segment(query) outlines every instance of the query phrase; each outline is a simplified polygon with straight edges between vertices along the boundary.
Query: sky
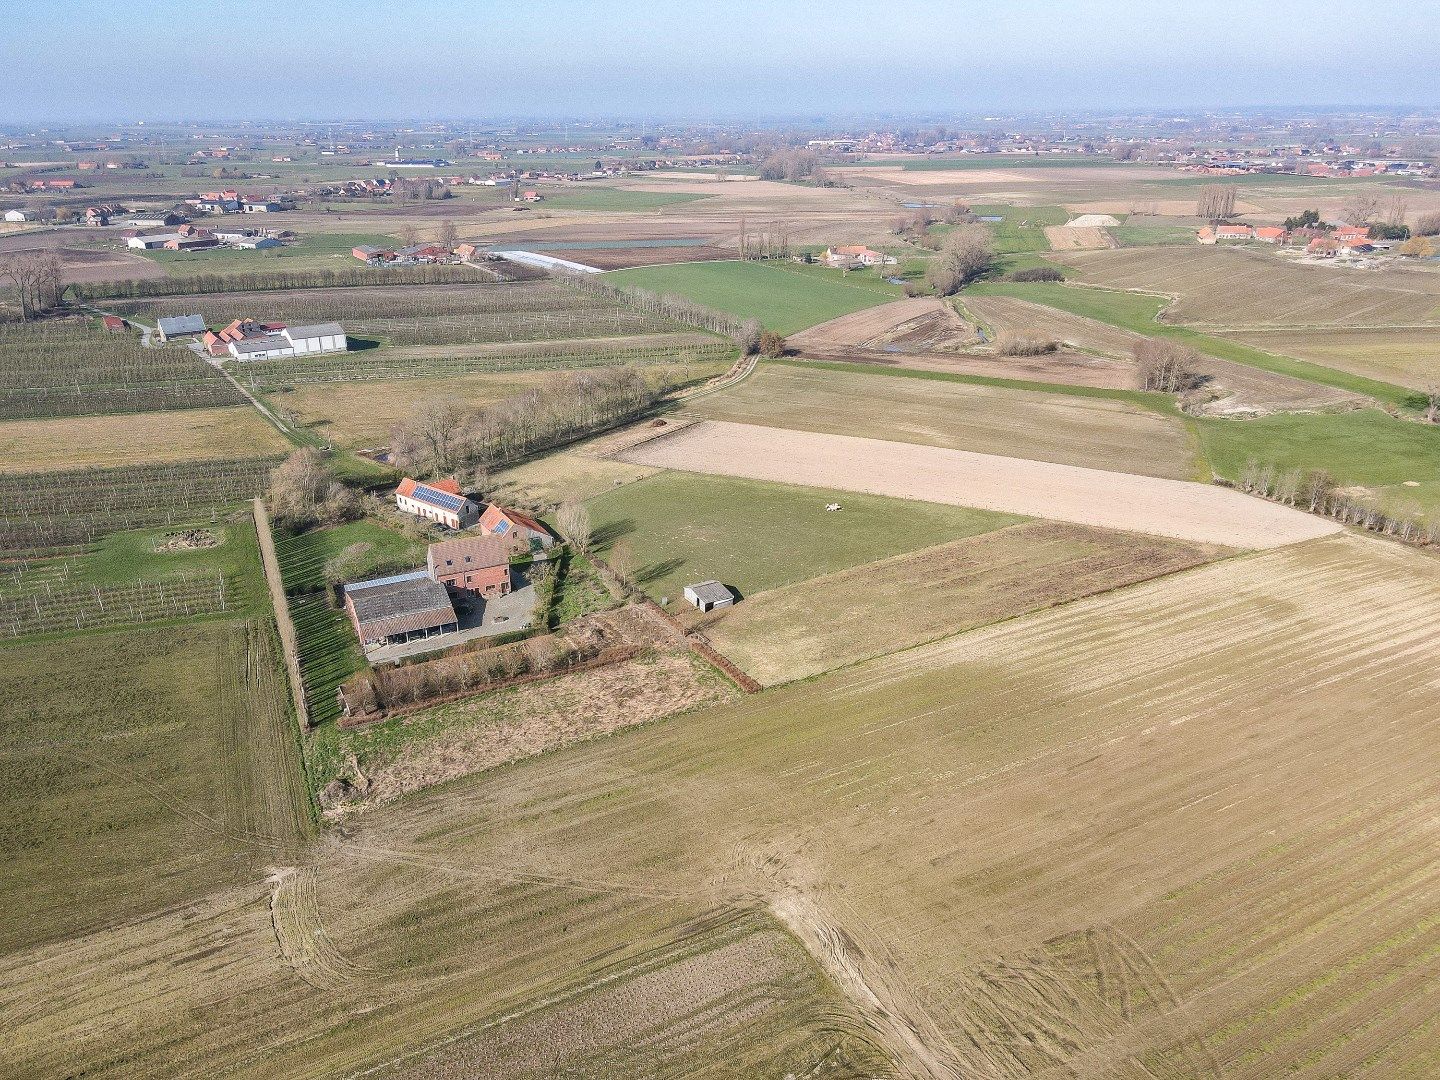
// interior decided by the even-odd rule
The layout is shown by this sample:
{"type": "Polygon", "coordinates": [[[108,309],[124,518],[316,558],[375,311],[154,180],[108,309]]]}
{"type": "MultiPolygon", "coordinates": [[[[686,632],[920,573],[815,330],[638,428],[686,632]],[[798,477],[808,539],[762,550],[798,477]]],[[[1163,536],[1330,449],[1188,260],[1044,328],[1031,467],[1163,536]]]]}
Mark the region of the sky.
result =
{"type": "Polygon", "coordinates": [[[0,124],[178,120],[447,119],[501,117],[807,118],[862,114],[1275,106],[1314,107],[1435,106],[1434,43],[1440,39],[1440,2],[1425,0],[669,0],[393,0],[380,4],[310,0],[22,0],[0,23],[0,124]]]}

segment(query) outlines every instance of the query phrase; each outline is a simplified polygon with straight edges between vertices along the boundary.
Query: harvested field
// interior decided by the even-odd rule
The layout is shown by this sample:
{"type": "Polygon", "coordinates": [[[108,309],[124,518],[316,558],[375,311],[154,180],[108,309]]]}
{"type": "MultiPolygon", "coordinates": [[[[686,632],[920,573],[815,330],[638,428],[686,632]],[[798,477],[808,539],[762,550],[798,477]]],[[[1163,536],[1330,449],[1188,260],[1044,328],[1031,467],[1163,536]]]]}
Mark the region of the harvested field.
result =
{"type": "Polygon", "coordinates": [[[1287,330],[1237,332],[1222,335],[1258,349],[1295,357],[1328,367],[1421,390],[1440,382],[1440,336],[1435,329],[1352,329],[1338,327],[1321,331],[1287,330]]]}
{"type": "MultiPolygon", "coordinates": [[[[291,388],[267,393],[269,402],[318,432],[337,447],[359,448],[387,445],[392,426],[413,414],[420,403],[442,397],[466,406],[482,406],[528,389],[547,386],[557,378],[555,370],[513,370],[489,374],[481,373],[450,376],[391,379],[368,379],[356,382],[302,383],[291,388]]],[[[729,361],[653,364],[638,369],[657,384],[680,385],[713,377],[728,369],[729,361]]]]}
{"type": "Polygon", "coordinates": [[[13,1070],[24,1076],[263,1072],[269,1075],[347,1075],[374,1069],[429,1075],[515,1076],[505,1051],[544,1037],[553,1053],[531,1075],[582,1061],[603,1075],[877,1076],[887,1065],[855,1054],[883,1050],[899,1075],[1034,1076],[1426,1076],[1440,1048],[1428,991],[1435,969],[1436,726],[1433,642],[1440,631],[1440,567],[1421,553],[1359,537],[1341,536],[1224,563],[1011,621],[664,724],[646,726],[428,791],[361,818],[305,866],[312,885],[245,884],[183,909],[12,954],[0,964],[0,1002],[13,1070]],[[806,985],[787,943],[717,956],[719,928],[750,917],[757,933],[784,924],[829,978],[806,985]],[[642,1032],[611,1051],[596,1032],[642,1032]]]}
{"type": "Polygon", "coordinates": [[[705,397],[687,408],[688,413],[712,419],[911,442],[1088,467],[1188,480],[1200,473],[1192,439],[1180,420],[1122,402],[931,380],[809,369],[797,364],[767,364],[754,376],[730,391],[705,397]]]}
{"type": "Polygon", "coordinates": [[[7,702],[7,723],[0,737],[0,815],[7,823],[3,852],[7,866],[0,893],[9,915],[0,931],[0,955],[187,901],[261,873],[268,861],[293,858],[309,829],[309,814],[276,646],[261,623],[208,623],[182,627],[119,631],[5,645],[0,666],[0,697],[7,702]]]}
{"type": "Polygon", "coordinates": [[[1104,227],[1083,227],[1074,225],[1046,226],[1045,233],[1052,250],[1059,251],[1109,249],[1119,246],[1111,235],[1104,227]]]}
{"type": "Polygon", "coordinates": [[[802,678],[1031,611],[1196,566],[1229,553],[1224,548],[1050,522],[1031,522],[880,561],[750,598],[703,626],[703,634],[725,655],[767,687],[802,678]]]}
{"type": "Polygon", "coordinates": [[[933,297],[900,300],[844,315],[791,335],[787,342],[790,348],[804,355],[828,356],[838,349],[899,350],[910,352],[942,351],[975,344],[978,340],[973,328],[958,316],[951,305],[933,297]]]}
{"type": "Polygon", "coordinates": [[[545,253],[561,258],[584,263],[606,270],[622,269],[645,266],[679,263],[733,260],[739,254],[735,248],[705,245],[701,246],[668,247],[566,248],[547,249],[545,253]]]}
{"type": "Polygon", "coordinates": [[[0,422],[0,474],[69,469],[91,466],[116,467],[131,464],[179,462],[218,457],[268,456],[289,451],[291,445],[252,408],[226,407],[117,415],[0,422]]]}
{"type": "MultiPolygon", "coordinates": [[[[855,494],[849,485],[812,486],[667,472],[606,491],[587,502],[596,550],[612,564],[622,541],[629,549],[632,580],[655,600],[669,598],[671,611],[694,613],[682,599],[684,585],[716,578],[746,596],[894,555],[1013,524],[1014,517],[944,506],[855,494]],[[840,500],[843,512],[827,512],[826,505],[840,500]]],[[[650,445],[660,446],[687,436],[682,433],[643,445],[629,455],[643,459],[650,445]]],[[[778,473],[764,479],[780,480],[778,473]]]]}
{"type": "Polygon", "coordinates": [[[654,474],[655,470],[588,453],[582,449],[559,451],[492,474],[490,479],[494,497],[501,502],[513,502],[522,505],[558,505],[567,500],[584,501],[616,487],[654,474]]]}
{"type": "Polygon", "coordinates": [[[1220,487],[912,444],[722,422],[706,422],[641,446],[624,455],[627,461],[654,467],[806,484],[965,506],[1242,548],[1268,548],[1333,534],[1339,525],[1220,487]]]}
{"type": "Polygon", "coordinates": [[[1440,325],[1440,273],[1417,269],[1353,270],[1295,263],[1274,254],[1225,249],[1164,247],[1067,254],[1065,261],[1087,283],[1120,289],[1133,289],[1176,297],[1164,316],[1168,321],[1201,327],[1244,329],[1272,326],[1315,327],[1367,327],[1440,325]]]}

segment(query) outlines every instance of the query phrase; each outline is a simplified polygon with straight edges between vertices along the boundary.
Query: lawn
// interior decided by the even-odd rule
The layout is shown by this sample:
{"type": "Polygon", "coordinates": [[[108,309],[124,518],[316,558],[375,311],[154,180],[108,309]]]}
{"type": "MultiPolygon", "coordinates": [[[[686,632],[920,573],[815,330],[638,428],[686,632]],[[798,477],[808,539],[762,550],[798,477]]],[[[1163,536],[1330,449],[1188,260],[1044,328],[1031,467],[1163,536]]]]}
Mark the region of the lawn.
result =
{"type": "Polygon", "coordinates": [[[181,462],[205,458],[265,457],[293,449],[290,443],[249,405],[117,415],[0,422],[0,472],[24,472],[72,469],[91,466],[114,467],[147,463],[181,462]]]}
{"type": "Polygon", "coordinates": [[[1014,297],[1049,306],[1146,335],[1181,341],[1209,355],[1277,373],[1370,396],[1382,402],[1410,408],[1417,404],[1414,392],[1401,387],[1300,360],[1263,351],[1232,340],[1218,338],[1184,327],[1158,321],[1158,314],[1168,305],[1167,299],[1142,293],[1070,286],[1057,283],[1019,283],[988,281],[971,286],[966,293],[1014,297]]]}
{"type": "Polygon", "coordinates": [[[544,192],[543,208],[621,212],[657,210],[712,197],[698,193],[633,191],[614,188],[576,186],[562,189],[552,194],[549,189],[544,192]]]}
{"type": "Polygon", "coordinates": [[[767,328],[787,335],[837,317],[899,298],[901,294],[897,287],[859,282],[874,275],[856,274],[857,284],[841,279],[839,271],[827,271],[834,277],[806,271],[798,266],[793,269],[752,262],[726,261],[645,267],[617,271],[607,276],[613,283],[624,286],[635,286],[661,293],[675,293],[706,306],[744,318],[756,318],[767,328]]]}
{"type": "Polygon", "coordinates": [[[298,767],[297,744],[269,623],[209,622],[192,626],[138,629],[9,644],[0,652],[0,699],[8,703],[0,736],[0,856],[7,864],[0,893],[8,917],[0,929],[0,954],[161,908],[264,874],[264,867],[292,858],[308,829],[308,805],[298,767]]]}
{"type": "Polygon", "coordinates": [[[1335,414],[1282,414],[1242,421],[1202,418],[1194,421],[1204,452],[1217,473],[1234,480],[1249,458],[1280,469],[1325,469],[1343,486],[1362,486],[1376,493],[1383,503],[1395,509],[1440,510],[1440,428],[1401,420],[1375,409],[1335,414]],[[1406,482],[1414,482],[1419,487],[1405,487],[1406,482]]]}
{"type": "MultiPolygon", "coordinates": [[[[400,243],[396,237],[377,233],[305,233],[298,241],[280,247],[260,250],[245,250],[221,247],[206,250],[186,251],[147,250],[139,253],[163,266],[169,276],[178,277],[194,274],[228,274],[251,269],[260,272],[332,268],[338,265],[359,265],[350,254],[353,247],[364,244],[382,247],[395,247],[400,243]]],[[[286,214],[267,216],[262,225],[269,228],[285,228],[286,214]]],[[[257,224],[252,216],[246,223],[252,227],[257,224]]]]}
{"type": "Polygon", "coordinates": [[[600,494],[588,502],[595,540],[602,556],[615,562],[617,543],[630,548],[633,576],[652,597],[669,599],[672,610],[679,608],[684,585],[714,577],[747,596],[880,559],[995,529],[1021,520],[1012,516],[962,508],[758,481],[666,472],[600,494]],[[826,503],[841,503],[842,512],[826,512],[826,503]]]}

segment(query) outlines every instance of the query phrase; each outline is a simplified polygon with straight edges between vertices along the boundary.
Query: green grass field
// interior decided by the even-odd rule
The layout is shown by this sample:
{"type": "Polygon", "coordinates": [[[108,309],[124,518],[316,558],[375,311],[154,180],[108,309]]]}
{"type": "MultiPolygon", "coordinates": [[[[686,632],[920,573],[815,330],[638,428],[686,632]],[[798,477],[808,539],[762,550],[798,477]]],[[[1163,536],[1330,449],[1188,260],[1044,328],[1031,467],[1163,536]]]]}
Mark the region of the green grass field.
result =
{"type": "Polygon", "coordinates": [[[1061,206],[971,205],[971,212],[982,217],[1002,217],[1003,221],[987,223],[993,234],[997,254],[1010,255],[1049,251],[1050,245],[1044,231],[1044,227],[1063,225],[1072,216],[1061,206]]]}
{"type": "Polygon", "coordinates": [[[1396,510],[1429,511],[1440,509],[1440,431],[1431,426],[1396,419],[1377,409],[1333,414],[1282,414],[1242,421],[1201,418],[1193,421],[1205,454],[1217,474],[1235,480],[1249,458],[1280,469],[1325,469],[1343,486],[1362,486],[1375,493],[1383,504],[1396,510]],[[1407,481],[1420,486],[1405,487],[1407,481]]]}
{"type": "MultiPolygon", "coordinates": [[[[207,250],[189,251],[148,250],[139,253],[163,266],[169,276],[180,277],[192,274],[231,274],[253,269],[257,272],[268,272],[360,266],[350,255],[352,247],[363,244],[390,247],[400,244],[396,237],[378,233],[304,233],[298,241],[281,247],[262,250],[241,250],[222,247],[207,250]]],[[[284,228],[284,214],[268,216],[265,225],[272,228],[284,228]]]]}
{"type": "Polygon", "coordinates": [[[1124,247],[1153,246],[1183,246],[1195,243],[1195,233],[1193,229],[1181,226],[1139,225],[1122,224],[1108,229],[1111,235],[1124,247]]]}
{"type": "Polygon", "coordinates": [[[669,597],[672,609],[679,605],[685,584],[717,578],[746,596],[905,552],[988,531],[1022,520],[1014,516],[872,496],[756,481],[667,472],[623,486],[589,501],[595,540],[602,556],[614,560],[616,544],[623,540],[633,551],[633,577],[653,598],[669,597]],[[845,508],[837,514],[824,510],[827,503],[838,502],[845,508]]]}
{"type": "Polygon", "coordinates": [[[885,285],[869,274],[855,274],[853,283],[842,278],[839,271],[816,272],[819,268],[795,266],[791,269],[754,262],[727,261],[633,268],[606,275],[614,284],[636,286],[658,292],[678,294],[698,303],[742,318],[756,318],[767,328],[785,335],[902,296],[898,287],[885,285]]]}
{"type": "Polygon", "coordinates": [[[707,195],[693,193],[657,191],[653,192],[624,190],[616,188],[573,186],[558,190],[548,189],[542,192],[544,199],[540,206],[546,208],[618,212],[658,210],[711,197],[707,195]]]}

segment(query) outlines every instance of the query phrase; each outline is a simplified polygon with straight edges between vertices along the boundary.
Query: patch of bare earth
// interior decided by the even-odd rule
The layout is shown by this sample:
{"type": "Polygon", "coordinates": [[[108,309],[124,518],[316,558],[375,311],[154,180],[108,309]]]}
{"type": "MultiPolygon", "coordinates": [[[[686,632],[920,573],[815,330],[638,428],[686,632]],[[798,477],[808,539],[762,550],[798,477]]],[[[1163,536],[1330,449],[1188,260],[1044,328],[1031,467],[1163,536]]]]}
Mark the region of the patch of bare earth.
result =
{"type": "Polygon", "coordinates": [[[1069,250],[1094,250],[1115,248],[1117,244],[1112,235],[1103,227],[1057,226],[1047,226],[1044,231],[1052,250],[1060,251],[1069,250]]]}

